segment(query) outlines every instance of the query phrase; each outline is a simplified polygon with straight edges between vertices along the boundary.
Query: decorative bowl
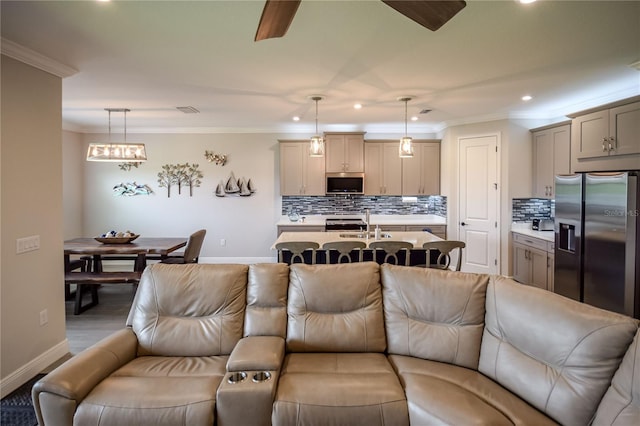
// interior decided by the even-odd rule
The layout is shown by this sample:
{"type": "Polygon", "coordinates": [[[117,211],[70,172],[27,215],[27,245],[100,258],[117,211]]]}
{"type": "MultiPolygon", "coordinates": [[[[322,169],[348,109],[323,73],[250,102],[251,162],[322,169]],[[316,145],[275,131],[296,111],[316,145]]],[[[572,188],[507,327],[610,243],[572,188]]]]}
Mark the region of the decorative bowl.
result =
{"type": "Polygon", "coordinates": [[[94,237],[95,239],[96,240],[104,244],[124,244],[132,242],[134,240],[140,236],[139,233],[138,235],[134,235],[129,237],[94,237]]]}

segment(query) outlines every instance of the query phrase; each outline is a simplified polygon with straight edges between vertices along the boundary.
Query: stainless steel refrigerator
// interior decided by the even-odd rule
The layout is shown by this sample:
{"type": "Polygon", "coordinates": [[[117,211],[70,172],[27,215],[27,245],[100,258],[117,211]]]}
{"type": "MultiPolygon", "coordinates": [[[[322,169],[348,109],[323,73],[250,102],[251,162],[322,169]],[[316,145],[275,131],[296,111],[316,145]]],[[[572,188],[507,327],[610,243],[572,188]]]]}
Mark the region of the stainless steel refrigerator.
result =
{"type": "Polygon", "coordinates": [[[556,176],[554,291],[570,298],[605,309],[640,318],[640,227],[639,222],[640,200],[637,171],[626,172],[596,173],[556,176]]]}

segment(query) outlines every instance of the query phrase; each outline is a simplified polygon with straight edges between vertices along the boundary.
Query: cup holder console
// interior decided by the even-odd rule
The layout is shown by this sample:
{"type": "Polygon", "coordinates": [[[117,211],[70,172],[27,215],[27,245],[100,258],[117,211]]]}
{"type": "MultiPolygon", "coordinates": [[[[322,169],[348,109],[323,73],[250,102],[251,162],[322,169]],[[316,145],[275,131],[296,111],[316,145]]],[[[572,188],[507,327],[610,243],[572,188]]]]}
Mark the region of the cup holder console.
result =
{"type": "Polygon", "coordinates": [[[247,373],[243,372],[235,372],[230,374],[227,380],[229,384],[235,384],[243,382],[247,377],[247,373]]]}
{"type": "Polygon", "coordinates": [[[261,371],[256,373],[254,373],[252,378],[253,382],[258,383],[260,383],[271,379],[271,373],[267,371],[261,371]]]}

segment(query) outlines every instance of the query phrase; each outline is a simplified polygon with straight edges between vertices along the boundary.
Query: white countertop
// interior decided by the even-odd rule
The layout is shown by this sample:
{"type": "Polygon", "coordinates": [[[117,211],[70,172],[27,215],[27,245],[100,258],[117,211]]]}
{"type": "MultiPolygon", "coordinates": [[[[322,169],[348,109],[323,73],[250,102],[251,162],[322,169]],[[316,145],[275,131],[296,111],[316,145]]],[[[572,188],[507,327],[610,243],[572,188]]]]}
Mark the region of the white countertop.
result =
{"type": "MultiPolygon", "coordinates": [[[[446,218],[435,215],[372,215],[370,217],[370,222],[371,226],[380,225],[446,225],[446,218]]],[[[300,221],[292,222],[287,215],[283,215],[276,224],[278,226],[324,226],[326,218],[358,218],[364,220],[364,214],[360,215],[313,215],[305,216],[304,222],[300,221]]]]}
{"type": "Polygon", "coordinates": [[[517,233],[550,242],[555,242],[555,233],[552,231],[536,231],[531,229],[531,223],[513,223],[510,231],[517,233]]]}

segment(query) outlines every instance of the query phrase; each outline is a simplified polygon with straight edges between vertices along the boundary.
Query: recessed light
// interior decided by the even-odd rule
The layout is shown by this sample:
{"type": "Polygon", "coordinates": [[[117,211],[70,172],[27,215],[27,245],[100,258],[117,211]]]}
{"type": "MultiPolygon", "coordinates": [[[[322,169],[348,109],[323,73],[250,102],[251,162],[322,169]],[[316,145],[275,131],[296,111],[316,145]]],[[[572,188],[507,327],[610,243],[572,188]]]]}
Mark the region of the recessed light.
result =
{"type": "Polygon", "coordinates": [[[362,104],[358,103],[357,103],[353,105],[354,109],[360,109],[362,108],[362,104]]]}
{"type": "Polygon", "coordinates": [[[537,0],[517,0],[522,4],[529,4],[534,2],[537,0]]]}
{"type": "Polygon", "coordinates": [[[524,102],[529,101],[534,98],[533,97],[529,95],[526,95],[521,98],[524,102]]]}
{"type": "Polygon", "coordinates": [[[292,120],[295,121],[299,121],[300,119],[300,117],[299,116],[296,116],[292,117],[292,120]]]}
{"type": "Polygon", "coordinates": [[[411,119],[413,121],[417,121],[418,119],[418,117],[416,116],[412,116],[411,119]]]}

